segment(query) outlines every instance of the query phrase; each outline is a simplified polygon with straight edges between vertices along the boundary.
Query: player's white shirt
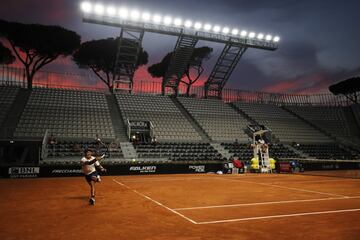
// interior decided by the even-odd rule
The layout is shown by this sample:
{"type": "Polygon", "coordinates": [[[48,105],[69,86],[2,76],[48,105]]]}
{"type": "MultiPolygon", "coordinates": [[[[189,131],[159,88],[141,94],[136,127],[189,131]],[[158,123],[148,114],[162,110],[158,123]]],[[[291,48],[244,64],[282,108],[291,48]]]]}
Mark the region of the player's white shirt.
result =
{"type": "Polygon", "coordinates": [[[99,166],[100,164],[97,160],[95,163],[88,165],[86,163],[91,161],[95,159],[96,158],[92,156],[90,159],[88,159],[85,157],[82,158],[80,162],[82,166],[82,170],[85,175],[88,175],[96,171],[96,166],[99,166]]]}

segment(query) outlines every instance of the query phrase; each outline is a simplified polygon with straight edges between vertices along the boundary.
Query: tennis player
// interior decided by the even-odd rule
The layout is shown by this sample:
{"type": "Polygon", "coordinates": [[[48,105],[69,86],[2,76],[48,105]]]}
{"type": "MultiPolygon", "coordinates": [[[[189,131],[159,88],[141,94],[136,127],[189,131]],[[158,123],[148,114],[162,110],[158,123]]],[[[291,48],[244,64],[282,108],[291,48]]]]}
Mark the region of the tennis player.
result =
{"type": "Polygon", "coordinates": [[[85,176],[85,178],[90,187],[90,196],[89,203],[92,205],[96,204],[95,203],[95,183],[100,182],[101,182],[101,179],[99,174],[97,171],[98,168],[103,174],[107,170],[103,167],[102,167],[99,161],[103,159],[105,155],[101,155],[101,153],[97,152],[96,151],[95,156],[94,158],[92,150],[88,149],[86,150],[85,151],[85,155],[81,160],[80,162],[82,166],[82,170],[85,176]]]}

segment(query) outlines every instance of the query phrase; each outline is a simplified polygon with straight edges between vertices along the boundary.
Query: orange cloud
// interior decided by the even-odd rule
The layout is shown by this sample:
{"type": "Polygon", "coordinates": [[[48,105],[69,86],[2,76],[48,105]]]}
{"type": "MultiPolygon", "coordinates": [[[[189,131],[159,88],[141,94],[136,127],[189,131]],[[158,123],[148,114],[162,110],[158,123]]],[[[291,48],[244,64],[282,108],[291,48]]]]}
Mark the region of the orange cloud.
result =
{"type": "Polygon", "coordinates": [[[326,92],[328,87],[333,81],[325,74],[317,73],[319,74],[315,74],[300,78],[291,80],[278,82],[268,86],[261,90],[267,92],[280,93],[289,93],[306,94],[326,92]]]}

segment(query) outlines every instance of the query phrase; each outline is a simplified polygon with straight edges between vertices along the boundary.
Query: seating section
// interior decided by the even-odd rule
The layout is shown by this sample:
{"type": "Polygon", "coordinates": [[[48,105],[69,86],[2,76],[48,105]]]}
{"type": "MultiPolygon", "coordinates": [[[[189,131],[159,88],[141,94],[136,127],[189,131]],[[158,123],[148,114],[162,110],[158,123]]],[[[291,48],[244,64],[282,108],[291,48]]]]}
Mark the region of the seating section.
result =
{"type": "Polygon", "coordinates": [[[269,144],[269,154],[271,158],[278,159],[297,158],[303,158],[297,153],[296,153],[282,144],[279,143],[269,144]]]}
{"type": "Polygon", "coordinates": [[[272,133],[277,138],[282,142],[289,143],[293,142],[308,143],[328,143],[333,141],[325,135],[311,126],[285,110],[275,105],[267,104],[261,104],[240,102],[236,102],[235,105],[241,110],[260,124],[264,125],[271,129],[272,133]]]}
{"type": "MultiPolygon", "coordinates": [[[[251,144],[235,143],[222,143],[222,146],[232,154],[232,157],[237,157],[241,160],[249,160],[253,158],[253,148],[249,145],[251,144]]],[[[270,157],[275,159],[294,158],[298,158],[302,157],[298,154],[289,149],[282,144],[277,143],[275,144],[269,144],[269,153],[270,157]]]]}
{"type": "MultiPolygon", "coordinates": [[[[274,136],[281,141],[270,144],[270,157],[277,159],[300,158],[307,154],[310,158],[325,159],[360,159],[360,152],[356,144],[360,143],[360,105],[354,104],[350,107],[298,106],[287,106],[281,107],[270,104],[236,102],[232,106],[220,100],[212,99],[200,99],[180,97],[176,100],[190,113],[190,117],[183,114],[183,109],[178,108],[178,103],[168,96],[138,95],[116,93],[117,103],[125,124],[129,120],[151,121],[156,138],[157,144],[143,143],[134,145],[139,159],[167,159],[173,161],[218,161],[224,159],[222,155],[208,143],[201,142],[201,138],[191,118],[201,127],[213,142],[218,142],[234,157],[238,157],[242,160],[250,160],[253,156],[253,150],[248,142],[249,138],[245,130],[250,123],[241,111],[257,122],[270,128],[274,136]],[[325,134],[324,130],[341,140],[350,147],[342,148],[325,134]],[[294,152],[288,143],[296,143],[292,146],[299,151],[294,152]],[[233,142],[238,138],[238,143],[233,142]]],[[[14,137],[21,138],[42,139],[47,129],[59,142],[49,145],[47,151],[48,159],[66,159],[73,158],[75,162],[82,155],[85,148],[97,148],[92,141],[97,136],[104,140],[109,146],[109,156],[117,161],[124,158],[120,145],[114,143],[115,135],[108,105],[105,94],[98,92],[70,90],[35,88],[31,93],[16,127],[14,137]]],[[[6,117],[20,90],[16,87],[0,86],[0,128],[4,124],[6,117]]]]}
{"type": "Polygon", "coordinates": [[[156,144],[140,144],[134,146],[140,158],[168,158],[173,161],[207,161],[211,160],[215,161],[222,160],[222,155],[217,152],[209,143],[158,143],[156,144]]]}
{"type": "Polygon", "coordinates": [[[353,104],[352,106],[351,104],[351,109],[356,121],[358,128],[360,128],[360,104],[353,104]]]}
{"type": "Polygon", "coordinates": [[[352,140],[352,141],[356,139],[357,141],[356,136],[358,132],[356,128],[352,127],[350,122],[346,117],[346,111],[349,110],[342,107],[334,107],[312,106],[289,106],[288,109],[289,109],[313,124],[322,129],[326,131],[334,136],[345,139],[352,140]]]}
{"type": "Polygon", "coordinates": [[[1,108],[0,115],[0,128],[4,122],[9,111],[14,102],[19,90],[19,88],[15,87],[8,87],[0,86],[0,110],[1,108]]]}
{"type": "Polygon", "coordinates": [[[202,128],[212,140],[217,141],[226,142],[230,141],[233,142],[236,138],[241,142],[246,142],[248,138],[244,131],[249,123],[249,122],[238,113],[232,107],[220,100],[207,99],[181,98],[177,98],[181,103],[193,117],[202,128]]]}
{"type": "Polygon", "coordinates": [[[40,88],[35,88],[32,92],[15,132],[15,137],[26,137],[39,138],[43,137],[46,129],[57,138],[93,139],[97,135],[103,139],[113,139],[115,136],[106,99],[104,94],[98,92],[80,91],[52,89],[40,88]]]}
{"type": "Polygon", "coordinates": [[[154,129],[154,133],[158,141],[199,141],[202,139],[191,124],[182,114],[171,99],[167,96],[134,95],[126,94],[116,94],[117,101],[124,121],[126,124],[127,120],[143,120],[152,122],[154,129]]]}
{"type": "Polygon", "coordinates": [[[319,159],[343,159],[348,160],[357,159],[359,156],[356,154],[339,147],[338,145],[332,144],[325,144],[321,145],[317,144],[298,144],[300,145],[295,145],[294,148],[298,149],[312,157],[319,159]]]}
{"type": "Polygon", "coordinates": [[[47,160],[51,160],[55,158],[58,160],[60,158],[76,157],[76,159],[80,160],[80,157],[84,155],[84,149],[91,149],[96,150],[100,152],[105,153],[111,158],[122,158],[123,154],[120,145],[113,142],[105,142],[106,147],[96,145],[93,141],[59,141],[54,144],[49,144],[47,147],[47,160]]]}
{"type": "Polygon", "coordinates": [[[232,157],[237,157],[241,160],[249,160],[253,158],[253,150],[250,145],[251,144],[239,143],[221,143],[222,146],[227,150],[228,150],[230,154],[232,154],[231,158],[232,157]]]}

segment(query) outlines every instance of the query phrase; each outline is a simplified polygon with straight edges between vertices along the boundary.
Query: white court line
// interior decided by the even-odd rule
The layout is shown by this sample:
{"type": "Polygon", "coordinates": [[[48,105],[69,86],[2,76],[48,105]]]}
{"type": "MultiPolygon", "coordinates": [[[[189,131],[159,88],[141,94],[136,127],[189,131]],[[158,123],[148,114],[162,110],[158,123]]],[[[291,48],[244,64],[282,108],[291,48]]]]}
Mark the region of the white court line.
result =
{"type": "Polygon", "coordinates": [[[250,181],[240,180],[234,180],[223,178],[218,178],[218,179],[231,181],[246,182],[244,183],[256,184],[265,186],[274,187],[282,188],[286,189],[299,191],[313,193],[324,195],[332,196],[343,197],[348,197],[348,196],[337,194],[330,193],[317,191],[309,190],[300,188],[296,188],[283,186],[273,184],[259,183],[250,181]]]}
{"type": "Polygon", "coordinates": [[[232,222],[245,221],[254,220],[267,219],[278,218],[291,217],[302,216],[313,215],[330,214],[334,213],[353,212],[360,211],[360,208],[356,208],[358,209],[349,209],[337,210],[325,211],[311,212],[307,212],[291,214],[273,215],[268,216],[252,217],[245,218],[231,219],[219,220],[202,222],[198,222],[196,223],[200,225],[202,224],[206,224],[225,223],[232,222]]]}
{"type": "Polygon", "coordinates": [[[202,209],[221,208],[237,207],[246,206],[266,205],[277,204],[295,203],[306,202],[324,201],[335,200],[354,199],[360,198],[360,196],[353,196],[351,197],[339,197],[331,198],[333,197],[328,198],[308,199],[291,200],[277,201],[262,202],[250,203],[237,204],[219,205],[207,206],[195,207],[177,208],[173,209],[179,211],[193,210],[202,209]]]}
{"type": "MultiPolygon", "coordinates": [[[[300,183],[310,183],[331,182],[349,181],[360,181],[360,179],[352,179],[348,178],[350,179],[337,179],[321,180],[317,180],[301,181],[294,181],[290,183],[294,183],[292,184],[300,183]]],[[[272,182],[276,184],[284,183],[284,181],[280,182],[272,182]]]]}
{"type": "Polygon", "coordinates": [[[122,182],[130,183],[143,182],[149,182],[149,183],[153,182],[170,181],[176,181],[193,180],[205,180],[216,179],[214,178],[208,178],[202,177],[204,178],[142,178],[138,180],[122,180],[122,182]]]}
{"type": "Polygon", "coordinates": [[[179,216],[194,224],[196,224],[198,223],[193,220],[174,210],[153,199],[148,196],[145,195],[141,193],[134,189],[133,189],[126,185],[120,182],[115,179],[113,179],[114,182],[126,188],[147,199],[164,208],[173,213],[174,213],[179,216]]]}

